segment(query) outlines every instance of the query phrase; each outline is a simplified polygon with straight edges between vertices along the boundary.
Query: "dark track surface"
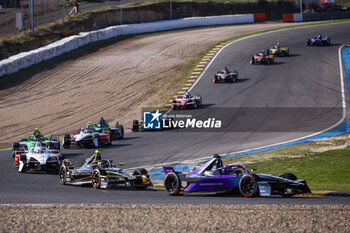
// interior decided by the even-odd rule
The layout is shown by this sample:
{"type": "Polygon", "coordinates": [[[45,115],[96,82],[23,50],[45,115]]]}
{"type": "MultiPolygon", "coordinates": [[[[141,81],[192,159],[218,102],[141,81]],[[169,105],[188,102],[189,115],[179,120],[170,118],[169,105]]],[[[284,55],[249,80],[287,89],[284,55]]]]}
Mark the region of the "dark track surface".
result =
{"type": "MultiPolygon", "coordinates": [[[[221,154],[264,146],[301,137],[332,126],[342,118],[341,111],[336,114],[327,108],[341,108],[341,94],[339,73],[338,50],[340,45],[350,40],[349,23],[334,24],[302,28],[265,34],[243,40],[228,46],[216,59],[191,93],[200,93],[203,97],[206,111],[204,115],[210,116],[210,111],[216,111],[215,107],[226,108],[246,107],[251,108],[296,108],[296,113],[283,119],[277,115],[271,119],[271,115],[254,114],[246,116],[251,128],[243,132],[183,132],[176,130],[171,131],[131,133],[126,135],[125,139],[113,142],[113,146],[101,149],[104,158],[111,159],[117,163],[122,162],[126,163],[126,167],[132,167],[191,159],[210,156],[214,153],[221,154]],[[276,58],[276,64],[269,66],[255,66],[249,65],[249,60],[252,55],[262,49],[266,49],[277,41],[283,46],[289,46],[291,53],[291,57],[276,58]],[[212,76],[216,71],[222,69],[225,65],[238,70],[241,81],[233,84],[212,85],[212,76]],[[327,33],[332,39],[333,45],[328,47],[305,47],[305,40],[319,33],[327,33]],[[326,109],[321,115],[304,116],[300,108],[322,108],[326,109]],[[281,131],[261,128],[272,122],[276,128],[280,122],[281,131]],[[291,125],[284,125],[291,120],[291,125]]],[[[8,151],[0,151],[0,203],[80,203],[84,202],[113,203],[186,203],[289,204],[350,204],[349,198],[333,197],[300,197],[288,199],[279,198],[267,198],[249,199],[237,197],[206,196],[188,195],[177,198],[167,196],[164,191],[96,190],[89,188],[59,185],[57,175],[43,174],[19,174],[14,170],[8,151]]],[[[93,149],[81,150],[70,149],[61,151],[77,165],[82,163],[88,155],[92,153],[93,149]]],[[[238,121],[234,116],[232,121],[238,121]]]]}

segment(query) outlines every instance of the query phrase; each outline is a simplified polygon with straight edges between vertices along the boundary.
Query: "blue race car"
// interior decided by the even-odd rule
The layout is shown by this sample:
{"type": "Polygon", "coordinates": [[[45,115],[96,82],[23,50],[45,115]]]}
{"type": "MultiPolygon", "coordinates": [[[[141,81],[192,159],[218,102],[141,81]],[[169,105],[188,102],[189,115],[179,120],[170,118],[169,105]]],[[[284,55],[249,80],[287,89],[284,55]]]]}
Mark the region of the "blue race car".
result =
{"type": "Polygon", "coordinates": [[[251,173],[241,165],[228,165],[224,166],[219,155],[215,155],[212,159],[197,168],[193,171],[186,175],[181,172],[177,172],[171,167],[162,167],[166,175],[164,179],[164,186],[169,195],[179,195],[183,192],[205,192],[212,191],[216,192],[223,191],[234,191],[239,192],[246,197],[252,197],[276,195],[280,195],[284,197],[290,197],[296,194],[311,193],[311,191],[305,181],[306,180],[301,180],[291,173],[284,173],[279,176],[275,176],[268,174],[259,174],[251,173]]]}
{"type": "Polygon", "coordinates": [[[327,35],[323,37],[320,34],[315,37],[311,39],[308,39],[306,43],[307,46],[319,46],[330,45],[331,43],[331,39],[327,35]]]}

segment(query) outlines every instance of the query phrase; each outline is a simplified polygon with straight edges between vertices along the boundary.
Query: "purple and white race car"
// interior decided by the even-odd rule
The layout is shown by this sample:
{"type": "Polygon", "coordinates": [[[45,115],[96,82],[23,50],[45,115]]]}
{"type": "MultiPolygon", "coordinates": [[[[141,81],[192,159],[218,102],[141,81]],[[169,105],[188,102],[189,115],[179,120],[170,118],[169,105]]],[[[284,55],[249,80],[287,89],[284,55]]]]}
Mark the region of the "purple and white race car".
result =
{"type": "Polygon", "coordinates": [[[226,66],[224,69],[225,70],[219,71],[214,75],[213,82],[214,84],[220,82],[228,82],[232,83],[237,81],[238,79],[238,73],[239,72],[235,71],[230,72],[226,66]]]}
{"type": "Polygon", "coordinates": [[[252,197],[276,195],[280,195],[284,197],[290,197],[296,194],[311,193],[311,191],[304,180],[297,179],[297,177],[291,173],[284,173],[279,176],[275,176],[268,174],[259,174],[251,173],[241,165],[228,165],[224,166],[219,155],[215,155],[212,159],[197,168],[193,171],[186,175],[181,172],[177,172],[171,167],[162,167],[166,174],[164,181],[164,186],[169,195],[179,195],[183,192],[208,192],[212,191],[216,192],[223,191],[235,191],[239,192],[246,197],[252,197]]]}

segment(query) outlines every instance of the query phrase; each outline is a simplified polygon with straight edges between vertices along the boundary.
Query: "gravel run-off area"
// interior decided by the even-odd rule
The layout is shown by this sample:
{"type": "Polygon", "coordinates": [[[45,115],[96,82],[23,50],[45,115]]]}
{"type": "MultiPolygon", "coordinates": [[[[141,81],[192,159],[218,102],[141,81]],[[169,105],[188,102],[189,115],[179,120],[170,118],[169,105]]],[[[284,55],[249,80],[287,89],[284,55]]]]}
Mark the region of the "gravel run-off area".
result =
{"type": "Polygon", "coordinates": [[[0,206],[0,232],[350,232],[350,206],[342,205],[108,205],[101,204],[95,205],[80,204],[82,205],[4,205],[0,206]]]}

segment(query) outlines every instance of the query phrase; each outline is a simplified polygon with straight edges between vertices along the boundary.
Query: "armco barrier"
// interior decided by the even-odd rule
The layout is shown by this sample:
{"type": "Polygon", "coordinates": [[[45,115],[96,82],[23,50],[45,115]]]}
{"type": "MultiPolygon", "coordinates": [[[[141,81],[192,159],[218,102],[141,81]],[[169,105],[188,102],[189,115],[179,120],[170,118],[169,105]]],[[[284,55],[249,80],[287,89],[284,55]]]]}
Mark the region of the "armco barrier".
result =
{"type": "Polygon", "coordinates": [[[94,42],[122,35],[134,34],[168,30],[199,26],[222,25],[227,24],[250,23],[254,22],[254,14],[243,14],[241,15],[228,15],[222,16],[200,17],[184,18],[182,19],[136,24],[113,26],[95,31],[79,33],[79,35],[70,36],[48,45],[44,47],[27,52],[24,52],[6,59],[0,61],[0,77],[9,74],[14,73],[22,69],[63,54],[88,44],[94,42]]]}

